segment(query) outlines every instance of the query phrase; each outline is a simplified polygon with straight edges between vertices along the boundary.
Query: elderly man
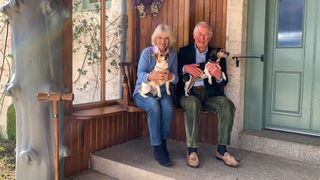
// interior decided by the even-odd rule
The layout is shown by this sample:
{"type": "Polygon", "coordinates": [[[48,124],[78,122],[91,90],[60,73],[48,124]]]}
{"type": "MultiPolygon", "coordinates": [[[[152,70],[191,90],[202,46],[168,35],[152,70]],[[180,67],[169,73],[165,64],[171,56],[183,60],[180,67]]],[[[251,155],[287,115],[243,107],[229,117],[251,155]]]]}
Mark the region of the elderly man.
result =
{"type": "Polygon", "coordinates": [[[178,54],[178,69],[179,81],[177,91],[177,96],[180,103],[181,107],[185,109],[185,119],[186,139],[188,150],[186,163],[191,167],[198,167],[199,165],[198,151],[199,143],[199,122],[201,114],[201,110],[204,110],[217,113],[219,121],[219,130],[217,150],[215,155],[218,160],[222,160],[228,166],[236,167],[238,164],[237,160],[227,152],[226,145],[230,145],[230,137],[234,119],[235,107],[231,100],[226,97],[222,88],[228,83],[226,64],[225,58],[218,63],[211,63],[207,65],[209,72],[215,80],[210,84],[208,83],[208,79],[200,80],[195,81],[193,86],[190,92],[190,96],[185,96],[184,89],[183,74],[188,73],[194,77],[200,78],[202,76],[203,70],[201,70],[200,65],[205,63],[209,60],[217,60],[216,50],[208,45],[212,35],[209,25],[205,22],[199,22],[195,27],[193,33],[195,43],[184,47],[180,48],[178,54]]]}

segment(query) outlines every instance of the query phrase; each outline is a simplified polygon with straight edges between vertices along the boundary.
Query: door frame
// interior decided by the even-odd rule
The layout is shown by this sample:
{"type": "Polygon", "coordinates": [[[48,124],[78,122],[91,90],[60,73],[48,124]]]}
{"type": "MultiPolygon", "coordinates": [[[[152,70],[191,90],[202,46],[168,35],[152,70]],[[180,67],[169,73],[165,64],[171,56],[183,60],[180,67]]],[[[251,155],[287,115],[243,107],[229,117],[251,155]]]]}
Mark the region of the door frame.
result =
{"type": "MultiPolygon", "coordinates": [[[[261,131],[264,127],[264,107],[265,71],[265,62],[254,60],[247,60],[246,63],[245,83],[244,102],[244,130],[250,130],[261,131]]],[[[267,14],[267,0],[248,0],[248,15],[247,44],[247,56],[257,56],[264,55],[264,61],[268,61],[268,57],[266,57],[265,48],[266,37],[265,32],[266,32],[267,14]]]]}
{"type": "MultiPolygon", "coordinates": [[[[264,55],[264,63],[256,60],[246,60],[245,84],[244,99],[244,129],[249,130],[262,131],[265,127],[265,107],[267,86],[266,82],[267,68],[268,57],[267,50],[267,37],[266,30],[268,21],[267,0],[248,0],[248,13],[247,18],[248,22],[247,31],[247,56],[257,56],[264,55]]],[[[313,58],[318,60],[314,61],[315,77],[314,81],[318,84],[320,84],[320,68],[319,63],[320,55],[320,51],[316,51],[313,58]]],[[[312,107],[319,110],[320,104],[320,94],[315,93],[320,89],[320,85],[317,85],[313,93],[312,107]]],[[[316,5],[316,16],[320,18],[320,1],[316,5]]],[[[314,119],[320,115],[320,111],[313,111],[311,118],[314,119]]],[[[314,23],[318,24],[316,29],[320,29],[320,19],[316,18],[314,23]]],[[[316,122],[312,121],[314,128],[320,127],[320,121],[316,122]]],[[[318,34],[314,34],[318,42],[320,42],[320,32],[316,31],[318,34]]],[[[307,34],[305,38],[311,38],[307,34]]],[[[307,134],[313,135],[313,133],[302,133],[307,134]]],[[[285,130],[289,132],[291,130],[285,130]]]]}

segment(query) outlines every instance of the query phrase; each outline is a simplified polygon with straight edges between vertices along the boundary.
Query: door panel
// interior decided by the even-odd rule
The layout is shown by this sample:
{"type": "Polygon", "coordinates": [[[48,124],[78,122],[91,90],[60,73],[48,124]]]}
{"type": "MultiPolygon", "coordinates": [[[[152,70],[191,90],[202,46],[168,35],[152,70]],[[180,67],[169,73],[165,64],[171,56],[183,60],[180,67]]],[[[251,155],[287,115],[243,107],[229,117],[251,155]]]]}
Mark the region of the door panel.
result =
{"type": "Polygon", "coordinates": [[[320,41],[316,39],[318,26],[315,21],[319,19],[319,14],[317,11],[318,1],[314,0],[272,0],[268,2],[268,23],[267,46],[267,67],[265,99],[266,104],[265,113],[265,126],[266,128],[283,130],[309,134],[316,134],[320,135],[319,111],[319,97],[315,95],[315,91],[319,92],[319,80],[316,75],[319,74],[318,70],[314,65],[319,63],[319,56],[315,59],[317,46],[320,41]]]}
{"type": "Polygon", "coordinates": [[[301,116],[301,105],[300,107],[302,95],[301,94],[301,76],[302,76],[301,72],[294,72],[276,71],[275,74],[273,82],[274,82],[273,96],[272,107],[272,113],[275,114],[279,114],[295,116],[301,116]]]}

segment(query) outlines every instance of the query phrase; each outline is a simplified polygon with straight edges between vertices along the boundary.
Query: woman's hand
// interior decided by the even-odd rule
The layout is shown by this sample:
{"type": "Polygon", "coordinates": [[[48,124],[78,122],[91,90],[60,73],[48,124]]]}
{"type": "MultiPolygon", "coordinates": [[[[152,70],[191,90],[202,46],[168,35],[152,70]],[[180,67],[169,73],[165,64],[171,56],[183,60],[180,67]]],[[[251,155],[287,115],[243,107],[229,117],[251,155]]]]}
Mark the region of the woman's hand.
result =
{"type": "Polygon", "coordinates": [[[168,80],[172,79],[172,74],[170,72],[166,71],[153,71],[149,74],[148,79],[150,81],[164,80],[168,80]]]}
{"type": "Polygon", "coordinates": [[[185,72],[190,74],[195,77],[201,78],[201,77],[203,73],[201,69],[200,69],[198,64],[191,64],[187,65],[184,65],[184,70],[185,72]]]}

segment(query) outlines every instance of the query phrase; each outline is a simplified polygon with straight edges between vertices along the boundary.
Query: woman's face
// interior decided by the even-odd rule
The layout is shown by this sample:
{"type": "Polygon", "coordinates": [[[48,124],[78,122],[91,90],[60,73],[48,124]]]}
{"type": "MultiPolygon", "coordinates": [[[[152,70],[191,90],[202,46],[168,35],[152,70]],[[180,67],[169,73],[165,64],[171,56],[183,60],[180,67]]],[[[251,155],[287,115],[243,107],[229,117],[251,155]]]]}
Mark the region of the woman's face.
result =
{"type": "Polygon", "coordinates": [[[209,30],[207,28],[199,26],[198,30],[194,35],[194,37],[195,43],[200,52],[204,52],[206,49],[210,40],[209,30]]]}
{"type": "Polygon", "coordinates": [[[155,43],[158,48],[161,52],[165,52],[169,45],[169,39],[170,41],[168,34],[166,33],[162,33],[156,38],[156,42],[155,43]]]}

